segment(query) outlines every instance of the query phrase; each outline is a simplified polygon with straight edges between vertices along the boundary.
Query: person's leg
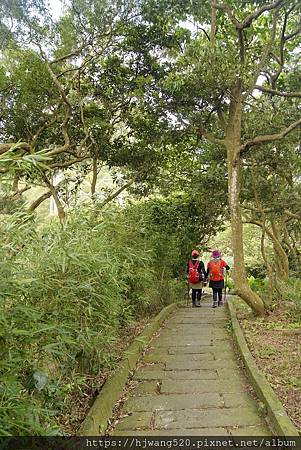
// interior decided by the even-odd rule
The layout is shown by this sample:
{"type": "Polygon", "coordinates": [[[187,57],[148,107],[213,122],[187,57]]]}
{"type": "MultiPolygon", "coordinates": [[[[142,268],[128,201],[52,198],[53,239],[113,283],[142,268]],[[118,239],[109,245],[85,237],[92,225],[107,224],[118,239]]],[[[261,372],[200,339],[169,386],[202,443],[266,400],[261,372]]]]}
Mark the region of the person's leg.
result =
{"type": "Polygon", "coordinates": [[[216,288],[212,288],[213,290],[213,308],[217,307],[217,290],[216,288]]]}
{"type": "Polygon", "coordinates": [[[196,294],[196,289],[192,289],[192,307],[195,307],[196,305],[196,298],[197,292],[196,294]]]}
{"type": "Polygon", "coordinates": [[[218,290],[218,306],[222,306],[223,305],[222,296],[222,288],[221,288],[219,289],[218,290]]]}
{"type": "Polygon", "coordinates": [[[201,306],[200,302],[201,300],[202,293],[202,289],[198,289],[196,290],[197,294],[197,306],[201,306]]]}

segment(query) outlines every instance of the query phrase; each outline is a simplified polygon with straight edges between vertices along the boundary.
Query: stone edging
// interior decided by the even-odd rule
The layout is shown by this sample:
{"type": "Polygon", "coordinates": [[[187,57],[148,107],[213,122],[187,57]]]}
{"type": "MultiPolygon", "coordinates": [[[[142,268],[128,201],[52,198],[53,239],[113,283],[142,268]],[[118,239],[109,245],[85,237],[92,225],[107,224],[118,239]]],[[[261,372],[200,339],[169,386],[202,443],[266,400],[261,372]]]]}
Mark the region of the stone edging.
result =
{"type": "Polygon", "coordinates": [[[116,403],[121,396],[125,385],[131,372],[135,367],[142,351],[148,344],[152,336],[159,328],[163,322],[178,305],[177,303],[172,303],[166,307],[157,315],[140,335],[134,339],[133,343],[128,348],[117,370],[106,382],[93,404],[81,426],[77,434],[80,436],[97,436],[103,433],[106,429],[114,407],[116,403]]]}
{"type": "Polygon", "coordinates": [[[278,436],[288,437],[299,436],[298,431],[286,413],[280,401],[263,374],[258,368],[254,359],[248,347],[236,315],[236,310],[230,299],[227,303],[232,323],[234,338],[242,358],[250,380],[259,398],[262,400],[266,407],[268,416],[278,436]]]}

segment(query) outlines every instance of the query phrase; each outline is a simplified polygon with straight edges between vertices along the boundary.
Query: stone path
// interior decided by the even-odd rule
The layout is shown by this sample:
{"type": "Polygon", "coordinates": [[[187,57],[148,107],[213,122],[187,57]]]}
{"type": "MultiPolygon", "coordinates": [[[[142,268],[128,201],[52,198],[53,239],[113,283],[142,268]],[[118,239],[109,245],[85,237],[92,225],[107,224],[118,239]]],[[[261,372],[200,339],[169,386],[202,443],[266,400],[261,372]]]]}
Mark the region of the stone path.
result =
{"type": "Polygon", "coordinates": [[[121,412],[121,417],[114,429],[114,435],[163,435],[236,436],[271,436],[272,434],[261,415],[257,401],[249,395],[250,386],[238,364],[233,350],[231,336],[225,328],[228,318],[224,307],[212,309],[209,304],[202,302],[202,308],[180,308],[168,319],[152,341],[135,374],[133,382],[121,412]]]}

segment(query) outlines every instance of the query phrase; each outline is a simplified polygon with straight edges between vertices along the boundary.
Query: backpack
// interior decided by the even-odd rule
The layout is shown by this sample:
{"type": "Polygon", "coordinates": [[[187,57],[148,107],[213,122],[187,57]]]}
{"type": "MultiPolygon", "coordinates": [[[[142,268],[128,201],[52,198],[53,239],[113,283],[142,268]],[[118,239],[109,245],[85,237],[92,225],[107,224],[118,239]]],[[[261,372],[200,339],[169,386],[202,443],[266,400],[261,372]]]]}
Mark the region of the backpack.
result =
{"type": "Polygon", "coordinates": [[[193,284],[199,283],[200,279],[200,275],[198,271],[199,265],[199,261],[196,261],[195,265],[190,259],[189,264],[189,282],[193,284]]]}
{"type": "Polygon", "coordinates": [[[223,279],[223,270],[221,266],[221,262],[219,259],[215,259],[211,261],[210,262],[210,280],[213,281],[218,281],[223,279]]]}

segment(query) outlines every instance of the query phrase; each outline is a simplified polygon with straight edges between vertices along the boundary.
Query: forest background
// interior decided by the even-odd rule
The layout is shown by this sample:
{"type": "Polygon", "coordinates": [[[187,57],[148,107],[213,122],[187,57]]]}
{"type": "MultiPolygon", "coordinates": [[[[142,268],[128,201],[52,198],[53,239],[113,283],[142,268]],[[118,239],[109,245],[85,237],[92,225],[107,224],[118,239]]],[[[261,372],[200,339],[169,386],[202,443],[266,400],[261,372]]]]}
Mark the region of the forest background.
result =
{"type": "Polygon", "coordinates": [[[299,327],[301,318],[300,247],[301,188],[300,141],[300,2],[280,0],[271,2],[232,0],[225,3],[216,1],[114,0],[73,0],[65,4],[61,17],[54,18],[44,0],[5,0],[1,2],[0,43],[0,83],[1,263],[0,267],[1,295],[0,323],[1,381],[0,431],[2,435],[23,434],[56,434],[68,431],[79,419],[70,413],[72,401],[95,395],[122,355],[122,350],[152,315],[165,305],[186,296],[185,264],[192,248],[208,251],[217,245],[233,265],[231,285],[256,315],[266,320],[268,312],[283,310],[292,330],[299,327]],[[39,212],[51,197],[58,214],[57,220],[39,212]],[[109,173],[115,183],[103,183],[109,173]]]}

